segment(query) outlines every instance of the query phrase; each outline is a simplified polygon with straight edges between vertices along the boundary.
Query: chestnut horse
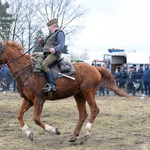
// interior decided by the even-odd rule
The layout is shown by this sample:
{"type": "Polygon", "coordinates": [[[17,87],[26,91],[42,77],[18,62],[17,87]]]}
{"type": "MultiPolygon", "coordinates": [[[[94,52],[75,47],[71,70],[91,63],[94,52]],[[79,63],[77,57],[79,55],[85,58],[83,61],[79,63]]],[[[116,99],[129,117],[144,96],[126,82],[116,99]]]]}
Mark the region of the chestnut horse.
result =
{"type": "Polygon", "coordinates": [[[87,117],[86,102],[87,102],[90,108],[91,113],[88,121],[86,125],[87,134],[90,134],[91,127],[96,117],[99,112],[99,109],[96,103],[95,99],[95,95],[98,88],[99,88],[100,82],[102,82],[104,86],[115,92],[119,96],[125,97],[129,97],[127,93],[122,90],[118,88],[114,79],[110,72],[105,68],[90,66],[89,64],[81,63],[77,63],[73,64],[76,71],[72,76],[76,80],[72,80],[68,78],[62,77],[57,79],[56,82],[57,87],[57,91],[53,92],[50,94],[43,92],[43,88],[46,82],[46,78],[43,76],[36,76],[33,72],[32,62],[29,55],[25,55],[23,47],[19,44],[15,42],[8,41],[5,43],[0,42],[0,64],[7,64],[12,74],[17,82],[17,89],[20,94],[20,96],[24,99],[20,108],[18,112],[18,119],[20,123],[22,130],[30,140],[33,140],[33,133],[30,129],[25,123],[23,119],[24,114],[29,108],[34,107],[34,118],[35,123],[47,131],[54,133],[59,135],[60,133],[57,128],[47,124],[44,124],[40,119],[44,102],[47,100],[54,100],[63,99],[68,97],[73,96],[76,102],[79,114],[79,119],[76,127],[74,131],[72,136],[69,141],[71,142],[75,142],[85,121],[87,117]]]}

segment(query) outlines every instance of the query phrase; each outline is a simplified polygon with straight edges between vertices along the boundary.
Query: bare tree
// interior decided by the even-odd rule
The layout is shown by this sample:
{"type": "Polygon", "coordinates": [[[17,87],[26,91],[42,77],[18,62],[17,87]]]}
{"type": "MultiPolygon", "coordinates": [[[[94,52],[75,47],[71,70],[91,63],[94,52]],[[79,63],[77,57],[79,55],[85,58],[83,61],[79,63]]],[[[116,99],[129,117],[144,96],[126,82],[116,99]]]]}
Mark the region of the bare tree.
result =
{"type": "Polygon", "coordinates": [[[36,20],[38,20],[36,14],[37,9],[35,9],[35,4],[34,0],[30,1],[31,0],[13,0],[15,1],[10,1],[10,6],[9,13],[10,11],[12,15],[13,13],[13,19],[14,19],[13,23],[11,27],[11,36],[9,40],[14,40],[19,42],[27,49],[29,49],[34,42],[34,41],[36,34],[37,29],[41,24],[37,22],[41,22],[36,20]]]}
{"type": "Polygon", "coordinates": [[[88,60],[89,58],[89,52],[86,48],[85,50],[83,50],[80,56],[81,59],[88,60]]]}
{"type": "Polygon", "coordinates": [[[77,53],[71,51],[70,53],[71,59],[76,60],[88,60],[89,58],[89,51],[85,49],[85,50],[82,51],[81,54],[77,54],[77,53]]]}
{"type": "Polygon", "coordinates": [[[24,14],[22,12],[23,10],[22,9],[23,1],[21,0],[15,0],[17,1],[13,1],[11,4],[11,8],[10,11],[13,15],[14,21],[11,27],[11,32],[12,30],[11,35],[11,40],[16,40],[21,42],[23,46],[24,41],[23,43],[24,28],[25,30],[24,21],[25,23],[24,14]]]}
{"type": "Polygon", "coordinates": [[[36,11],[38,10],[34,9],[33,5],[34,7],[34,1],[28,0],[26,0],[26,2],[24,6],[24,9],[27,9],[27,11],[25,11],[26,24],[25,22],[27,28],[26,31],[26,35],[28,35],[27,38],[28,36],[27,40],[28,44],[28,50],[31,46],[31,45],[33,42],[35,38],[38,25],[36,21],[37,18],[35,14],[38,12],[36,11]]]}
{"type": "Polygon", "coordinates": [[[84,17],[86,13],[86,9],[81,6],[83,5],[77,5],[75,4],[76,0],[25,0],[14,0],[9,2],[10,4],[10,8],[9,10],[13,16],[14,21],[11,27],[11,36],[9,40],[13,40],[18,41],[27,49],[29,49],[34,42],[38,31],[42,31],[45,35],[44,36],[49,34],[49,29],[48,31],[47,23],[50,19],[57,18],[58,18],[59,22],[60,28],[63,29],[66,35],[66,39],[70,39],[70,41],[72,37],[74,38],[80,31],[83,27],[83,17],[84,17]]]}
{"type": "Polygon", "coordinates": [[[83,22],[84,22],[83,18],[85,15],[87,11],[87,9],[83,6],[79,4],[80,5],[75,4],[76,0],[41,0],[41,4],[37,3],[38,14],[37,14],[40,20],[46,25],[49,20],[54,18],[58,18],[60,26],[61,29],[64,30],[66,35],[67,39],[71,39],[71,38],[76,36],[80,31],[82,28],[83,30],[83,22]]]}
{"type": "Polygon", "coordinates": [[[8,2],[5,2],[3,5],[0,0],[0,36],[4,41],[9,39],[10,33],[10,31],[11,25],[13,21],[12,14],[7,12],[7,8],[8,10],[10,6],[9,6],[8,2]]]}

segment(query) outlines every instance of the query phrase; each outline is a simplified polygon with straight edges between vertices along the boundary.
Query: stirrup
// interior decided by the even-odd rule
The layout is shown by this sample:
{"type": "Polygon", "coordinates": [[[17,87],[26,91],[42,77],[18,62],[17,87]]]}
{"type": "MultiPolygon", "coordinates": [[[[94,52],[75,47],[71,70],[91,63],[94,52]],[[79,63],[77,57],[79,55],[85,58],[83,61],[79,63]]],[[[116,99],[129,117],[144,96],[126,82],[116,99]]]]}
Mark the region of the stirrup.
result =
{"type": "Polygon", "coordinates": [[[43,92],[56,91],[56,87],[54,85],[47,83],[46,83],[43,89],[45,91],[43,92]]]}
{"type": "Polygon", "coordinates": [[[51,87],[49,83],[46,83],[43,89],[45,93],[46,92],[49,92],[51,89],[51,87]]]}

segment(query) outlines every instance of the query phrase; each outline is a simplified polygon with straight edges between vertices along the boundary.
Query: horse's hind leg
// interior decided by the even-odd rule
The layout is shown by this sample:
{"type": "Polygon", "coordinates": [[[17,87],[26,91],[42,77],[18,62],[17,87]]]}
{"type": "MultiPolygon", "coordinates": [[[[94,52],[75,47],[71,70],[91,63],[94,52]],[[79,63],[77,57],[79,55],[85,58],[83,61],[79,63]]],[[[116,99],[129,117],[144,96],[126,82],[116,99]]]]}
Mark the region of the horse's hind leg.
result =
{"type": "Polygon", "coordinates": [[[18,112],[18,119],[22,128],[22,132],[23,130],[28,138],[29,137],[32,141],[33,139],[33,133],[29,130],[28,126],[24,123],[23,117],[25,112],[31,107],[33,106],[33,103],[25,99],[24,99],[20,108],[18,112]]]}
{"type": "Polygon", "coordinates": [[[80,135],[79,134],[84,122],[86,119],[88,115],[87,116],[86,105],[86,101],[81,93],[79,94],[74,96],[74,97],[76,101],[77,106],[79,113],[79,120],[77,125],[74,131],[73,135],[69,141],[71,142],[75,142],[77,140],[76,137],[80,135]]]}
{"type": "Polygon", "coordinates": [[[96,103],[95,100],[95,94],[94,94],[91,92],[89,93],[84,94],[85,99],[86,97],[87,102],[89,105],[91,113],[91,115],[89,119],[89,121],[86,125],[86,129],[88,130],[87,133],[88,136],[90,133],[91,128],[92,124],[94,121],[94,120],[99,112],[99,108],[98,108],[96,103]]]}

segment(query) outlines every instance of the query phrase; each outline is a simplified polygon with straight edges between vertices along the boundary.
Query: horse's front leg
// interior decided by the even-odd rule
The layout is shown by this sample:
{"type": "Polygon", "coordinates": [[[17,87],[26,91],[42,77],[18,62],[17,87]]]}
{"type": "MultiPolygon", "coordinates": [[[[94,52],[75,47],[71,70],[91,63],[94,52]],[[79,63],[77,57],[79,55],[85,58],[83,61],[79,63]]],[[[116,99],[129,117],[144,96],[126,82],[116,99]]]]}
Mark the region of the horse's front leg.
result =
{"type": "Polygon", "coordinates": [[[23,118],[24,114],[29,108],[33,106],[33,103],[25,99],[24,99],[20,108],[18,112],[18,119],[19,121],[23,132],[25,132],[26,136],[30,138],[32,141],[33,139],[33,133],[24,122],[23,118]]]}
{"type": "Polygon", "coordinates": [[[44,124],[40,119],[43,107],[43,105],[45,101],[41,99],[37,99],[34,104],[34,119],[35,123],[44,129],[49,132],[56,133],[54,134],[60,135],[60,133],[57,128],[55,128],[47,124],[44,124]]]}

